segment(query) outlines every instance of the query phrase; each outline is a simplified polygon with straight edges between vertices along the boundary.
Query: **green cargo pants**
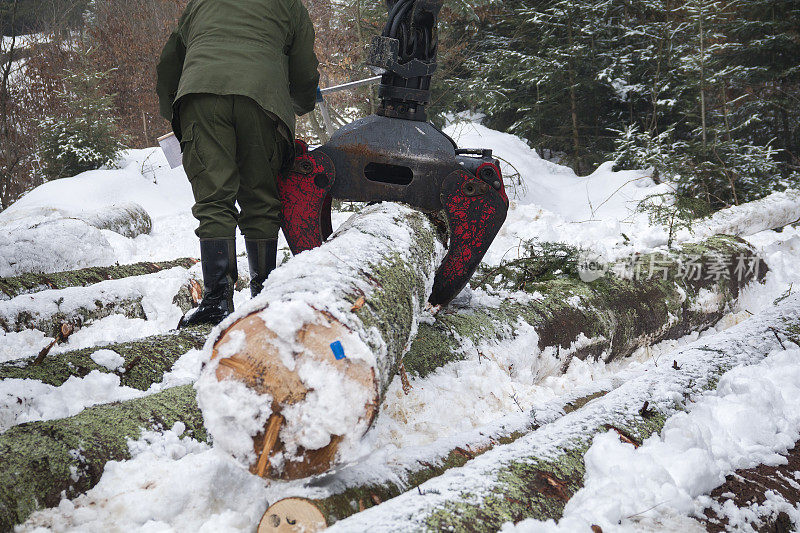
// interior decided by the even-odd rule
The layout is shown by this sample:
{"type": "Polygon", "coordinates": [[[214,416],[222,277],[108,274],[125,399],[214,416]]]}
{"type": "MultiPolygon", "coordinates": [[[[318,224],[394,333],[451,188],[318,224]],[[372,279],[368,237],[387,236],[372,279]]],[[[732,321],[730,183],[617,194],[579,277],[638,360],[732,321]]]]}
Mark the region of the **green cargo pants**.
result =
{"type": "Polygon", "coordinates": [[[277,193],[276,178],[289,148],[288,141],[279,134],[277,120],[270,116],[251,98],[235,95],[191,94],[181,98],[179,105],[184,169],[192,186],[195,202],[192,212],[200,224],[195,233],[202,239],[217,239],[234,238],[236,225],[247,239],[276,239],[280,226],[280,201],[277,193]],[[240,213],[236,207],[238,201],[240,213]]]}

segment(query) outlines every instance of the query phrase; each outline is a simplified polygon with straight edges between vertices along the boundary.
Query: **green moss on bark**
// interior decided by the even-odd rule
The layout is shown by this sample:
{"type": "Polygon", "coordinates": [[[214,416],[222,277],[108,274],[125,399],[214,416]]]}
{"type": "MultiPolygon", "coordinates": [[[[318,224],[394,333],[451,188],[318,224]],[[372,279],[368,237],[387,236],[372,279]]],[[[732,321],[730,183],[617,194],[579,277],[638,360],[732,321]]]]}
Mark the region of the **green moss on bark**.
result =
{"type": "Polygon", "coordinates": [[[14,525],[23,522],[34,510],[57,505],[63,495],[72,498],[88,490],[98,482],[108,461],[130,459],[128,441],[139,439],[143,430],[170,428],[179,421],[186,425],[186,434],[204,442],[207,438],[202,417],[191,385],[170,389],[144,398],[92,407],[71,418],[23,424],[15,427],[0,436],[0,531],[9,531],[14,525]]]}
{"type": "Polygon", "coordinates": [[[116,265],[104,267],[94,267],[77,270],[45,274],[30,273],[15,277],[0,278],[0,300],[7,300],[23,294],[29,294],[50,289],[62,289],[70,287],[85,286],[108,280],[112,280],[154,273],[177,267],[190,268],[198,261],[189,257],[175,260],[163,262],[144,262],[128,265],[116,265]]]}
{"type": "Polygon", "coordinates": [[[0,379],[34,379],[53,386],[61,385],[71,376],[83,377],[93,371],[115,372],[94,362],[91,357],[93,353],[101,349],[113,351],[124,357],[123,370],[117,371],[122,385],[146,391],[154,383],[161,381],[164,373],[170,370],[177,359],[190,350],[201,348],[211,328],[200,326],[128,342],[88,348],[50,355],[36,365],[37,356],[0,364],[0,379]]]}
{"type": "MultiPolygon", "coordinates": [[[[396,223],[410,226],[414,235],[413,245],[406,255],[392,254],[379,264],[365,265],[362,274],[376,287],[364,304],[354,312],[367,331],[374,330],[385,345],[386,352],[397,357],[378,357],[381,399],[391,381],[397,373],[400,361],[409,341],[418,307],[424,306],[428,296],[424,281],[426,276],[420,275],[426,272],[432,277],[436,267],[436,240],[443,244],[447,236],[425,214],[417,212],[404,216],[396,223]]],[[[362,295],[355,291],[345,297],[354,305],[362,295]]],[[[378,353],[379,348],[377,344],[371,347],[378,353]]]]}
{"type": "Polygon", "coordinates": [[[613,427],[602,426],[591,431],[587,438],[575,441],[572,446],[563,447],[556,459],[546,460],[534,457],[524,461],[514,461],[504,464],[490,493],[480,498],[481,504],[470,503],[470,494],[463,494],[463,501],[449,504],[431,514],[426,520],[427,529],[434,531],[496,531],[506,522],[516,522],[533,517],[541,520],[561,518],[566,502],[583,486],[583,477],[585,473],[584,455],[590,446],[594,436],[610,429],[619,431],[626,438],[630,438],[637,444],[663,428],[666,419],[664,415],[656,413],[644,418],[639,415],[621,414],[613,427]]]}
{"type": "MultiPolygon", "coordinates": [[[[403,361],[408,372],[422,377],[447,363],[468,357],[471,347],[514,338],[520,321],[535,328],[539,338],[539,349],[558,346],[565,368],[572,357],[613,359],[629,355],[639,348],[666,339],[678,338],[691,331],[708,327],[720,319],[745,285],[755,280],[763,280],[768,269],[746,242],[735,237],[717,236],[696,244],[685,245],[678,253],[709,264],[719,256],[728,268],[727,276],[691,279],[679,275],[680,266],[677,254],[656,253],[639,257],[640,264],[648,264],[651,259],[666,270],[666,278],[630,279],[608,275],[590,283],[571,278],[562,278],[524,285],[527,297],[517,300],[506,298],[496,307],[483,306],[467,309],[444,309],[433,324],[421,324],[418,334],[403,361]],[[717,294],[721,300],[718,306],[702,306],[697,302],[704,290],[717,294]],[[759,265],[754,271],[740,273],[736,269],[740,259],[759,265]],[[592,340],[578,350],[572,348],[580,338],[592,340]]],[[[485,289],[492,292],[492,285],[485,285],[485,289]]]]}

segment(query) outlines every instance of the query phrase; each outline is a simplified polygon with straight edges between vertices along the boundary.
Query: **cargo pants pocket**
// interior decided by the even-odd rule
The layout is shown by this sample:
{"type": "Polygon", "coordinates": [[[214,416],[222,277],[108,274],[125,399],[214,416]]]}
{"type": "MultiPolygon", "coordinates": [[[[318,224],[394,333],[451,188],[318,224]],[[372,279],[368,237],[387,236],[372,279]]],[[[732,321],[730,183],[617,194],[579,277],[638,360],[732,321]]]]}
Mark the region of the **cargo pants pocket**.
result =
{"type": "Polygon", "coordinates": [[[192,181],[207,169],[201,156],[197,146],[198,141],[195,123],[189,123],[182,133],[181,145],[182,153],[182,160],[185,172],[189,180],[192,181]]]}

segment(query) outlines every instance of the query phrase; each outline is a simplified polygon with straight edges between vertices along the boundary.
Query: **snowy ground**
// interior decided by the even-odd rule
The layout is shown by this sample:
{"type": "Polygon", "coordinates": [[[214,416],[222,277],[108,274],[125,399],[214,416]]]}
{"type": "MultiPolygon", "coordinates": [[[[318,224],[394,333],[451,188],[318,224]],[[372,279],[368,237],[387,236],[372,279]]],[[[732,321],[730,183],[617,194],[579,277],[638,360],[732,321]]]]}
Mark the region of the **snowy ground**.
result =
{"type": "MultiPolygon", "coordinates": [[[[703,336],[707,338],[765,309],[800,280],[800,230],[792,226],[781,232],[764,231],[749,238],[772,267],[765,284],[745,290],[738,307],[714,329],[649,348],[622,362],[606,365],[575,360],[565,375],[553,374],[532,338],[495,348],[492,360],[481,365],[467,361],[450,364],[424,379],[412,381],[412,392],[404,394],[399,383],[393,383],[376,424],[342,470],[343,480],[391,475],[400,464],[437,456],[453,444],[502,427],[522,427],[531,409],[539,411],[572,394],[615,387],[651,369],[674,350],[703,336]]],[[[663,432],[635,451],[610,438],[597,438],[588,455],[587,487],[569,504],[562,529],[603,521],[603,531],[614,531],[617,518],[642,510],[641,501],[657,503],[676,493],[681,496],[653,520],[653,529],[687,530],[691,515],[719,477],[754,461],[775,456],[774,428],[780,426],[783,442],[800,434],[797,404],[798,350],[792,348],[770,356],[756,368],[734,369],[724,378],[718,391],[704,396],[689,413],[672,418],[663,432]],[[756,417],[762,422],[753,429],[740,421],[756,417]],[[727,439],[702,440],[717,432],[727,439]],[[699,435],[693,442],[675,435],[699,435]],[[701,449],[705,455],[691,456],[689,450],[701,449]],[[663,483],[646,483],[652,475],[663,483]],[[698,466],[713,464],[713,471],[698,466]]],[[[288,494],[314,494],[300,482],[267,484],[239,467],[232,459],[207,445],[181,438],[181,426],[163,433],[146,435],[132,446],[133,460],[109,463],[99,484],[85,495],[34,515],[21,531],[251,531],[268,505],[288,494]]],[[[665,228],[650,226],[646,217],[633,211],[645,197],[670,191],[669,184],[655,185],[645,171],[612,172],[609,163],[587,177],[577,177],[570,169],[542,160],[520,139],[469,122],[452,125],[446,130],[464,147],[489,147],[520,171],[507,221],[485,260],[493,264],[515,255],[522,240],[557,241],[591,249],[609,260],[662,245],[668,240],[665,228]]],[[[181,168],[170,170],[158,149],[129,151],[118,169],[95,171],[40,186],[0,215],[0,227],[24,233],[56,213],[79,213],[131,201],[142,205],[153,219],[153,232],[132,239],[78,222],[63,226],[64,239],[35,240],[52,261],[37,261],[43,271],[199,255],[189,185],[181,168]]],[[[64,417],[88,405],[133,396],[113,375],[104,378],[92,374],[57,387],[12,380],[0,384],[0,400],[22,394],[37,399],[13,414],[16,421],[64,417]]],[[[174,326],[178,308],[152,294],[147,320],[109,317],[81,330],[55,350],[62,351],[165,332],[174,326]]],[[[29,332],[0,335],[0,361],[33,355],[50,341],[42,332],[29,332]]],[[[199,370],[200,352],[190,352],[180,360],[176,371],[153,389],[191,381],[199,370]]],[[[0,258],[8,276],[25,257],[0,231],[0,258]]],[[[556,525],[527,522],[515,526],[521,531],[555,530],[556,525]]],[[[344,222],[348,213],[336,213],[333,224],[344,222]]],[[[240,271],[247,272],[246,259],[240,255],[240,271]]],[[[679,239],[693,238],[685,231],[679,239]]]]}

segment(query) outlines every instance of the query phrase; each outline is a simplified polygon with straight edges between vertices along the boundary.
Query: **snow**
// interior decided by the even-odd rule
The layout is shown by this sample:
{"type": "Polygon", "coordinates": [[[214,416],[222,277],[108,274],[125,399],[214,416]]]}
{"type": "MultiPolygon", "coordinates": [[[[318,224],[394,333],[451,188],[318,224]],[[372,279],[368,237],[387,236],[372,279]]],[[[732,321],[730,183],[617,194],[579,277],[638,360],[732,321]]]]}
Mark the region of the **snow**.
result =
{"type": "Polygon", "coordinates": [[[781,192],[776,192],[762,199],[751,203],[744,207],[735,207],[724,209],[715,213],[696,228],[695,235],[699,237],[711,236],[717,234],[740,235],[749,236],[769,229],[800,222],[797,214],[800,209],[800,191],[791,189],[781,192]]]}
{"type": "MultiPolygon", "coordinates": [[[[646,400],[655,411],[681,417],[680,409],[686,395],[690,397],[726,368],[763,364],[768,368],[770,363],[764,359],[781,347],[772,330],[782,316],[796,316],[800,311],[800,297],[794,295],[777,307],[770,308],[732,328],[697,342],[670,355],[677,362],[678,370],[668,365],[655,366],[636,377],[628,377],[623,385],[604,396],[508,445],[497,447],[471,461],[464,467],[450,470],[420,486],[420,491],[412,491],[335,524],[330,531],[360,531],[370,529],[385,531],[412,531],[420,529],[429,515],[449,502],[464,501],[477,505],[503,487],[498,468],[515,461],[529,462],[531,458],[556,459],[566,449],[578,446],[606,424],[632,419],[646,400]]],[[[781,359],[781,365],[796,364],[794,369],[783,382],[781,370],[776,368],[773,374],[778,381],[765,391],[766,381],[757,381],[749,386],[739,385],[740,381],[727,373],[719,394],[738,393],[746,390],[761,391],[765,396],[754,404],[764,422],[750,434],[741,435],[751,423],[750,412],[743,412],[744,418],[727,414],[733,435],[730,441],[718,440],[709,444],[723,447],[736,441],[736,448],[721,452],[734,456],[742,450],[753,448],[755,460],[774,456],[774,452],[765,452],[754,445],[768,442],[781,450],[800,430],[800,425],[784,420],[787,413],[800,401],[800,397],[789,399],[796,385],[783,396],[781,388],[792,379],[797,380],[796,347],[784,339],[791,347],[790,354],[781,359]],[[760,434],[759,441],[752,440],[754,434],[760,434]]],[[[623,518],[630,509],[616,506],[616,486],[605,493],[608,506],[623,518]]],[[[733,370],[751,378],[760,374],[760,368],[733,370]]],[[[707,470],[698,470],[698,487],[707,487],[707,470]]],[[[619,473],[611,467],[612,473],[599,476],[607,484],[619,473]]],[[[670,494],[668,486],[653,499],[670,494]]],[[[563,531],[582,530],[571,523],[563,531]]],[[[638,477],[648,484],[648,471],[638,477]]],[[[677,466],[678,472],[696,473],[677,466]]],[[[730,466],[721,461],[719,468],[724,470],[730,466]]],[[[657,486],[664,479],[656,478],[652,486],[657,486]]],[[[711,433],[702,426],[698,434],[711,433]]],[[[715,415],[706,412],[705,419],[709,420],[715,415]]],[[[738,405],[746,405],[750,398],[745,398],[738,405]]],[[[632,512],[644,511],[647,504],[632,512]]],[[[614,523],[603,522],[610,530],[614,523]]],[[[787,420],[800,420],[795,414],[787,420]]],[[[674,438],[680,442],[679,430],[674,438]]]]}
{"type": "Polygon", "coordinates": [[[112,371],[120,369],[125,362],[123,357],[112,350],[102,349],[93,353],[90,357],[96,363],[112,371]]]}
{"type": "Polygon", "coordinates": [[[791,449],[800,438],[800,349],[776,350],[762,362],[751,366],[734,368],[721,378],[717,390],[704,395],[668,420],[660,434],[647,439],[638,449],[621,441],[616,433],[610,432],[597,436],[585,456],[586,470],[584,487],[569,501],[557,526],[531,520],[503,528],[503,533],[543,531],[573,532],[597,524],[605,531],[637,531],[639,519],[657,520],[657,515],[700,515],[711,501],[704,495],[724,482],[726,475],[736,470],[755,467],[760,464],[771,465],[785,464],[786,459],[779,455],[791,449]]]}
{"type": "Polygon", "coordinates": [[[222,531],[251,531],[268,505],[263,497],[248,498],[263,492],[263,481],[240,467],[221,452],[185,436],[181,438],[185,428],[179,423],[170,430],[163,432],[148,432],[137,441],[128,444],[134,456],[130,461],[108,462],[99,484],[86,494],[73,500],[63,500],[58,507],[36,515],[21,529],[25,531],[65,531],[89,533],[103,533],[117,530],[150,532],[161,531],[177,531],[214,533],[222,531]]]}
{"type": "MultiPolygon", "coordinates": [[[[98,485],[82,496],[33,515],[20,531],[252,531],[268,505],[287,495],[323,496],[366,481],[403,480],[420,461],[436,461],[455,447],[485,446],[493,438],[542,424],[533,437],[494,450],[422,488],[442,491],[437,500],[473,485],[477,493],[491,485],[491,478],[475,474],[498,461],[568,433],[583,409],[565,416],[564,403],[602,390],[623,399],[637,380],[655,381],[677,358],[682,367],[701,376],[707,368],[681,357],[688,343],[723,342],[737,327],[748,329],[800,280],[800,229],[753,232],[790,217],[798,202],[792,191],[767,198],[774,217],[763,221],[763,208],[731,209],[678,234],[677,241],[695,240],[721,230],[744,234],[771,266],[764,285],[745,288],[736,307],[713,329],[643,349],[626,361],[609,365],[575,360],[563,375],[554,365],[550,347],[539,352],[537,331],[522,331],[515,342],[489,346],[463,346],[465,351],[484,354],[449,364],[424,379],[411,379],[412,389],[406,395],[397,379],[390,386],[379,416],[364,438],[346,448],[345,463],[333,473],[315,480],[267,483],[242,468],[252,453],[251,436],[262,428],[269,414],[264,398],[230,384],[201,398],[214,439],[213,448],[184,436],[182,427],[149,433],[130,445],[134,459],[108,464],[98,485]]],[[[697,525],[689,515],[698,509],[714,481],[749,461],[774,458],[797,432],[797,350],[790,344],[761,361],[745,358],[720,381],[720,390],[706,394],[667,422],[666,430],[635,451],[606,434],[596,438],[585,495],[574,499],[565,525],[522,523],[524,530],[543,530],[604,519],[609,532],[616,527],[684,531],[697,525]],[[674,499],[618,527],[612,522],[663,502],[670,495],[674,499]]],[[[118,169],[103,169],[41,185],[0,215],[0,276],[36,265],[44,271],[199,256],[190,186],[181,168],[171,170],[159,150],[127,151],[118,169]],[[131,238],[62,216],[80,217],[128,202],[142,206],[152,218],[152,232],[131,238]],[[31,226],[58,217],[58,237],[31,226]],[[17,264],[3,267],[9,257],[17,264]]],[[[667,231],[633,211],[646,197],[671,191],[669,184],[655,184],[646,171],[613,172],[607,163],[585,178],[540,157],[517,137],[490,130],[475,122],[457,122],[445,130],[464,147],[489,147],[520,171],[521,180],[510,193],[513,202],[506,223],[485,259],[490,265],[515,256],[524,240],[561,242],[588,249],[609,261],[666,244],[667,231]]],[[[172,330],[181,313],[163,295],[165,284],[179,284],[185,274],[166,273],[146,281],[105,282],[90,289],[65,289],[0,303],[2,316],[24,308],[44,315],[92,301],[99,292],[111,298],[141,294],[147,320],[110,316],[83,328],[52,352],[96,346],[95,356],[110,368],[119,362],[102,345],[172,330]]],[[[28,380],[5,380],[0,387],[0,431],[22,422],[68,416],[97,403],[129,398],[197,381],[209,357],[208,348],[184,354],[164,379],[145,393],[122,387],[116,374],[95,372],[55,387],[28,380]]],[[[315,419],[328,420],[327,434],[350,422],[332,408],[324,392],[336,386],[325,373],[308,371],[291,354],[294,329],[312,297],[278,301],[265,319],[286,343],[286,364],[297,364],[307,383],[321,388],[308,406],[315,419]]],[[[339,530],[378,530],[380,524],[406,527],[390,518],[420,508],[414,491],[339,524],[339,530]]],[[[302,294],[310,263],[295,260],[293,268],[278,271],[256,303],[240,292],[235,299],[241,314],[272,300],[282,285],[302,294]]],[[[52,340],[39,331],[0,335],[0,362],[31,356],[52,340]]],[[[496,305],[498,296],[466,291],[458,302],[496,305]]],[[[290,429],[303,443],[318,445],[327,437],[299,426],[290,429]]],[[[370,361],[374,355],[362,345],[346,346],[348,356],[370,361]]],[[[736,520],[760,510],[726,509],[736,520]]],[[[225,355],[240,350],[241,338],[224,347],[225,355]]],[[[350,214],[334,212],[334,227],[342,224],[350,214]]],[[[788,510],[787,503],[770,500],[764,505],[788,510]]],[[[317,259],[327,269],[340,261],[317,259]]],[[[240,272],[247,272],[246,259],[240,255],[240,272]]],[[[603,401],[590,402],[597,414],[603,401]]],[[[402,243],[402,234],[387,236],[402,243]]]]}
{"type": "Polygon", "coordinates": [[[96,370],[81,378],[73,376],[58,387],[47,385],[35,380],[7,379],[0,381],[0,432],[5,431],[12,426],[26,422],[63,418],[75,415],[87,407],[108,402],[137,398],[145,395],[145,392],[120,385],[120,377],[115,374],[100,372],[96,370]]]}
{"type": "MultiPolygon", "coordinates": [[[[33,190],[0,214],[0,226],[7,227],[19,236],[19,224],[30,222],[34,225],[52,217],[54,213],[61,217],[101,210],[115,205],[133,202],[143,207],[155,222],[155,229],[151,234],[129,239],[107,230],[98,230],[80,221],[64,221],[57,231],[58,239],[53,239],[52,227],[43,232],[28,230],[30,242],[45,243],[53,247],[51,254],[36,255],[44,270],[49,272],[92,266],[105,266],[116,262],[129,263],[157,259],[162,260],[199,256],[199,245],[192,232],[196,225],[189,211],[193,203],[190,185],[181,169],[170,170],[159,149],[130,150],[119,163],[120,169],[104,169],[87,172],[75,177],[47,182],[33,190]]],[[[12,257],[17,261],[25,261],[32,253],[26,248],[17,248],[0,236],[0,257],[12,257]]],[[[13,275],[1,270],[0,275],[13,275]]]]}
{"type": "Polygon", "coordinates": [[[238,381],[230,380],[217,380],[215,376],[217,365],[207,365],[206,371],[196,383],[198,404],[203,413],[204,424],[216,447],[232,456],[244,466],[253,464],[256,460],[253,439],[258,433],[263,431],[272,412],[271,408],[272,398],[265,394],[259,394],[238,381]]]}

